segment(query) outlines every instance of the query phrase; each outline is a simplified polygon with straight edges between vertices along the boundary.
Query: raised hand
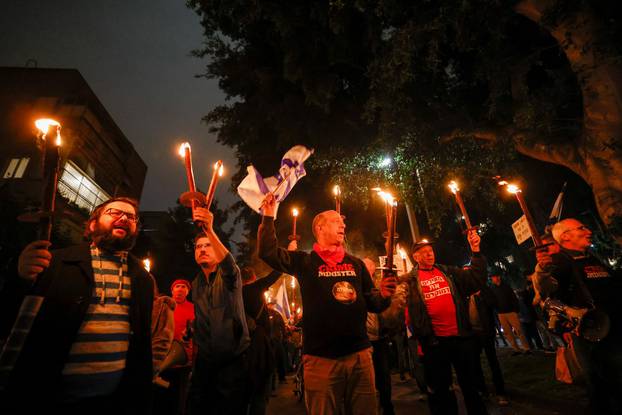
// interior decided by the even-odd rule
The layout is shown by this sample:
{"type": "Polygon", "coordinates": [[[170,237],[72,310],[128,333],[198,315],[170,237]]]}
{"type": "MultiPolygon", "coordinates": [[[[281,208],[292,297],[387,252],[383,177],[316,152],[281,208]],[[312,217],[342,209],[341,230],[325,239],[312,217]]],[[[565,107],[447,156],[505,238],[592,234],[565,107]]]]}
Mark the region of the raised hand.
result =
{"type": "Polygon", "coordinates": [[[480,245],[481,239],[476,229],[469,229],[467,236],[467,239],[469,244],[471,248],[471,251],[475,253],[480,251],[480,245]]]}
{"type": "Polygon", "coordinates": [[[276,205],[277,205],[275,196],[271,193],[268,193],[262,203],[261,208],[262,214],[263,216],[274,217],[276,213],[276,205]]]}

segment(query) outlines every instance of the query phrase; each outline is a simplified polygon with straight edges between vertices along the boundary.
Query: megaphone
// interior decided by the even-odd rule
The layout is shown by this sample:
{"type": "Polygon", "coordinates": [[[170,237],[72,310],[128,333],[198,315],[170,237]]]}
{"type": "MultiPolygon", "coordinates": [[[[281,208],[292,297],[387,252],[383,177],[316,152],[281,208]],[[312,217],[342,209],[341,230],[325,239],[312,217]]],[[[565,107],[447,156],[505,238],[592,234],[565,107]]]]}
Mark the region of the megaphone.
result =
{"type": "Polygon", "coordinates": [[[611,323],[608,315],[603,311],[596,309],[579,308],[566,305],[560,301],[549,298],[544,301],[544,308],[552,316],[551,321],[555,324],[554,320],[559,319],[563,320],[570,331],[575,331],[577,335],[589,341],[596,342],[603,340],[608,335],[611,323]]]}
{"type": "Polygon", "coordinates": [[[159,373],[173,366],[178,365],[185,365],[188,361],[188,357],[185,349],[183,343],[178,340],[173,340],[172,344],[167,355],[160,366],[159,370],[155,375],[153,379],[153,383],[161,387],[165,388],[169,387],[170,383],[159,376],[159,373]]]}

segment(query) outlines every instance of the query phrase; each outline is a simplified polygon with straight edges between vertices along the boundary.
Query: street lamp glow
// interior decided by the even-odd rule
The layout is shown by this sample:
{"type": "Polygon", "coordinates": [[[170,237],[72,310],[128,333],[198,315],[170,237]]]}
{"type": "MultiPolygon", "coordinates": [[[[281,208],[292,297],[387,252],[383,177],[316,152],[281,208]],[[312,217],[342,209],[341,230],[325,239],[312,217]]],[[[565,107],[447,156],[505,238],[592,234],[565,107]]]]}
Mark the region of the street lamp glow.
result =
{"type": "Polygon", "coordinates": [[[379,164],[380,167],[385,168],[390,166],[392,162],[392,159],[389,157],[384,157],[379,164]]]}

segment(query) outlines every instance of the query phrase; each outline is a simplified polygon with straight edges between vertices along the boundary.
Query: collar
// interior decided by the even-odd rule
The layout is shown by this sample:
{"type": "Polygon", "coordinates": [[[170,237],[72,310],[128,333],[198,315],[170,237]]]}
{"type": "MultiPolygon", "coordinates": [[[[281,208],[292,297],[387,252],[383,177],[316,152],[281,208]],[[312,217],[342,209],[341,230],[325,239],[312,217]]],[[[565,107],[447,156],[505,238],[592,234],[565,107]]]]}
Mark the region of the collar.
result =
{"type": "Polygon", "coordinates": [[[318,243],[314,243],[313,247],[313,251],[316,252],[325,263],[330,266],[334,266],[342,262],[345,256],[345,249],[341,245],[334,249],[322,249],[318,243]]]}

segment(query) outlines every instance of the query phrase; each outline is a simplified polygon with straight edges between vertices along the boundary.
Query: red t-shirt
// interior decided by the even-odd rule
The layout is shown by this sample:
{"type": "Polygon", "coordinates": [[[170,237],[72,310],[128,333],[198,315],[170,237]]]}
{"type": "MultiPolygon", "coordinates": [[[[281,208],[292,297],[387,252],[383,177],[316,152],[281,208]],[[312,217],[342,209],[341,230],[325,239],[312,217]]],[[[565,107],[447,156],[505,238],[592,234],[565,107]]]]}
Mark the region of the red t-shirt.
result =
{"type": "MultiPolygon", "coordinates": [[[[174,312],[175,329],[174,332],[174,339],[181,341],[183,341],[182,337],[184,330],[186,330],[188,320],[193,321],[195,318],[194,305],[191,301],[186,301],[182,303],[177,303],[174,312]]],[[[189,364],[192,359],[193,353],[192,340],[185,347],[189,362],[189,364]]]]}
{"type": "Polygon", "coordinates": [[[456,316],[456,308],[451,294],[449,285],[445,277],[440,270],[434,268],[430,270],[419,269],[419,279],[425,304],[430,317],[435,335],[440,337],[453,336],[457,336],[458,332],[456,316]]]}

